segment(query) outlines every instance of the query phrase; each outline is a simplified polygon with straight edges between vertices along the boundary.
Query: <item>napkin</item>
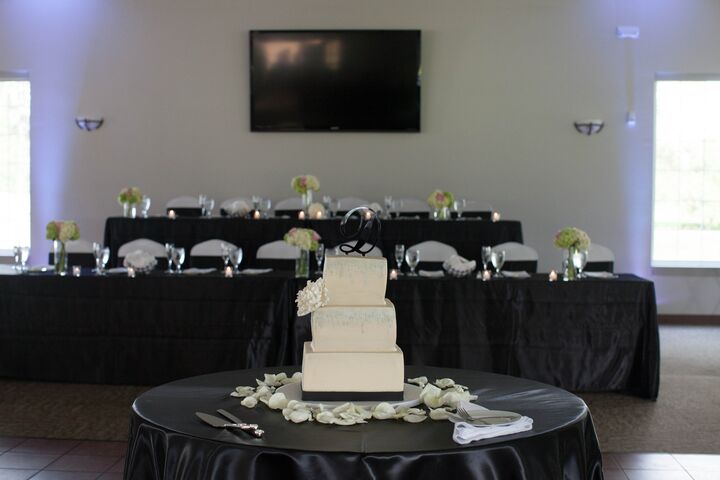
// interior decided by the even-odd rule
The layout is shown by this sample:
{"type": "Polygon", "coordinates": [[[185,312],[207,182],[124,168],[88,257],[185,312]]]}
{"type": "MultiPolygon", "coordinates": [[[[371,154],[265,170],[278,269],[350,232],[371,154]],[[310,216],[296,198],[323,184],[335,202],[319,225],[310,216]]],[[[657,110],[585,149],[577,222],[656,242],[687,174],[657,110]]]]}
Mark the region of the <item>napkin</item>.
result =
{"type": "Polygon", "coordinates": [[[458,255],[453,255],[443,263],[443,268],[450,275],[457,277],[467,276],[473,272],[477,266],[476,261],[470,261],[458,255]]]}
{"type": "Polygon", "coordinates": [[[426,270],[419,270],[418,272],[419,276],[430,278],[440,278],[444,277],[444,272],[441,270],[432,271],[426,270]]]}
{"type": "MultiPolygon", "coordinates": [[[[501,425],[475,426],[461,420],[459,416],[454,415],[450,417],[450,421],[454,423],[453,440],[459,444],[467,444],[471,442],[486,439],[523,432],[532,429],[533,421],[531,418],[524,416],[512,424],[501,425]]],[[[488,410],[484,407],[468,402],[463,401],[462,405],[466,411],[471,414],[475,411],[481,411],[488,410]]]]}
{"type": "Polygon", "coordinates": [[[29,273],[30,272],[37,273],[46,272],[50,271],[54,269],[54,266],[50,265],[35,265],[37,266],[32,266],[28,268],[29,273]]]}
{"type": "Polygon", "coordinates": [[[586,276],[590,278],[600,278],[604,279],[611,278],[617,278],[617,275],[614,274],[610,272],[600,271],[602,272],[583,272],[583,275],[586,276]]]}
{"type": "Polygon", "coordinates": [[[115,267],[107,270],[107,273],[112,274],[127,274],[127,268],[125,267],[115,267]]]}
{"type": "Polygon", "coordinates": [[[270,268],[247,268],[245,269],[240,271],[241,274],[251,275],[255,275],[267,273],[271,272],[274,269],[270,268]]]}
{"type": "Polygon", "coordinates": [[[123,267],[133,267],[138,273],[143,272],[147,272],[153,269],[157,264],[156,258],[147,252],[140,250],[136,250],[126,255],[123,262],[123,267]]]}
{"type": "Polygon", "coordinates": [[[15,275],[20,273],[14,266],[10,265],[0,265],[0,275],[15,275]]]}
{"type": "Polygon", "coordinates": [[[189,268],[182,271],[183,274],[188,275],[208,274],[217,270],[216,268],[189,268]]]}
{"type": "Polygon", "coordinates": [[[528,272],[524,271],[502,271],[502,276],[509,278],[530,278],[531,276],[528,272]]]}
{"type": "Polygon", "coordinates": [[[242,217],[246,215],[250,212],[250,207],[245,201],[241,200],[237,200],[224,207],[225,210],[229,216],[238,217],[242,217]]]}

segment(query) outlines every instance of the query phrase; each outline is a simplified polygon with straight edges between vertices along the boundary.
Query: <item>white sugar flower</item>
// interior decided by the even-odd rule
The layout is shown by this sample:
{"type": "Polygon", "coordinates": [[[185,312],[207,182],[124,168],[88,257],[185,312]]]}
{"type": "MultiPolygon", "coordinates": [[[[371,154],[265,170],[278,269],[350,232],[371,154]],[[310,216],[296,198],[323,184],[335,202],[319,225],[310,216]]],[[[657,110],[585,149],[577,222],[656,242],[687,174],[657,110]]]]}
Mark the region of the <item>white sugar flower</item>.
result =
{"type": "Polygon", "coordinates": [[[268,399],[268,404],[269,408],[274,409],[283,409],[287,406],[288,402],[286,396],[282,393],[275,393],[268,399]]]}
{"type": "Polygon", "coordinates": [[[396,412],[393,406],[386,402],[381,402],[383,403],[378,404],[373,411],[372,416],[379,420],[383,420],[387,419],[394,418],[396,414],[396,412]]]}
{"type": "Polygon", "coordinates": [[[449,378],[444,378],[440,379],[436,379],[435,381],[435,385],[441,389],[445,389],[454,386],[455,384],[454,380],[449,378]]]}
{"type": "Polygon", "coordinates": [[[255,397],[251,396],[247,396],[242,400],[241,405],[248,408],[253,408],[257,405],[258,401],[255,397]]]}
{"type": "Polygon", "coordinates": [[[313,312],[323,306],[327,305],[329,299],[326,284],[325,286],[324,278],[321,278],[316,281],[308,281],[305,287],[300,291],[297,294],[296,302],[298,306],[298,316],[303,316],[313,312]]]}
{"type": "Polygon", "coordinates": [[[238,397],[239,398],[251,396],[255,393],[255,389],[254,387],[246,386],[238,386],[230,395],[234,397],[238,397]]]}
{"type": "Polygon", "coordinates": [[[425,386],[428,382],[428,378],[424,376],[420,376],[422,377],[411,378],[407,379],[408,383],[415,384],[419,385],[421,388],[425,386]]]}

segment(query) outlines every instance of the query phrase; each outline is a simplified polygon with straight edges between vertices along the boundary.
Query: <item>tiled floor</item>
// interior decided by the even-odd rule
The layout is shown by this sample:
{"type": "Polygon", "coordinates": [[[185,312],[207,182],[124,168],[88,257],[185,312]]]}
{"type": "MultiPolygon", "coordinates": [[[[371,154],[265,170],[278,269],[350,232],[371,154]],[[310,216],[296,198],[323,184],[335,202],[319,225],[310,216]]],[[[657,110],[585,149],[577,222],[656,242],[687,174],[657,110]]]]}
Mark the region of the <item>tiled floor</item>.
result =
{"type": "MultiPolygon", "coordinates": [[[[114,442],[36,439],[9,437],[0,437],[0,480],[25,480],[31,478],[35,480],[109,480],[122,479],[126,450],[126,444],[122,442],[114,442]]],[[[648,453],[615,453],[603,455],[605,480],[720,480],[720,455],[648,453]]]]}

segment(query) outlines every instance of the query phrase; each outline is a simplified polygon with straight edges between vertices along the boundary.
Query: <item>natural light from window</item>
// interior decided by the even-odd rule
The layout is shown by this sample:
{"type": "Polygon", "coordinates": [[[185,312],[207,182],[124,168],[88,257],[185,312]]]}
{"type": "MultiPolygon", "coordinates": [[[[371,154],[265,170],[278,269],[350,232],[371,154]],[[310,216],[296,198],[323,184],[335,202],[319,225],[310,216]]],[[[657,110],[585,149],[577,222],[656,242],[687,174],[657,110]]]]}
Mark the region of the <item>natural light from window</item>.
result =
{"type": "Polygon", "coordinates": [[[7,77],[0,73],[0,206],[0,226],[0,255],[11,255],[13,246],[30,246],[30,110],[31,92],[29,79],[7,77]]]}
{"type": "Polygon", "coordinates": [[[720,76],[716,79],[672,79],[656,81],[654,184],[652,267],[720,268],[720,118],[720,76]]]}

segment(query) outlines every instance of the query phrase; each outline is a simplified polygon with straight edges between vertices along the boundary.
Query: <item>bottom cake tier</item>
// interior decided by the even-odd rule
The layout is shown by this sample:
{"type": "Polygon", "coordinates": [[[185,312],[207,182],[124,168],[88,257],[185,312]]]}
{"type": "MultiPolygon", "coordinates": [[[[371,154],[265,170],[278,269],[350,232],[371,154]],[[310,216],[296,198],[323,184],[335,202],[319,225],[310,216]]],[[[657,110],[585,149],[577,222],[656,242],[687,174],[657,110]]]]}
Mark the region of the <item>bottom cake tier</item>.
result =
{"type": "Polygon", "coordinates": [[[404,388],[404,360],[402,351],[397,345],[393,351],[383,352],[315,352],[310,342],[304,342],[303,365],[302,396],[303,400],[320,401],[374,401],[402,400],[404,388]]]}

